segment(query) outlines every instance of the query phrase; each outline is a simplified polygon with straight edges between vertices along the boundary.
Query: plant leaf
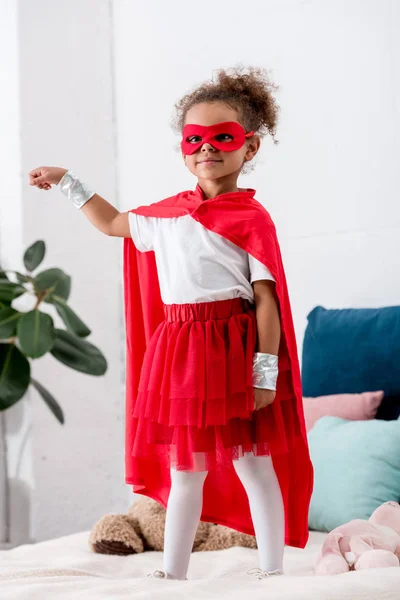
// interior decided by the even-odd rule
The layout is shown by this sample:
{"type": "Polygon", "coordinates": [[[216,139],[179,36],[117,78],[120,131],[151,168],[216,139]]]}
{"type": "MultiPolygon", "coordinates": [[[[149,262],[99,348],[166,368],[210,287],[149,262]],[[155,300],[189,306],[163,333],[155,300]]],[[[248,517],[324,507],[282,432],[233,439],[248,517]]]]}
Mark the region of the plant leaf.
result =
{"type": "Polygon", "coordinates": [[[26,275],[20,273],[16,271],[15,272],[16,276],[19,282],[19,283],[23,284],[24,283],[28,283],[29,281],[29,277],[26,275]]]}
{"type": "Polygon", "coordinates": [[[17,332],[21,348],[24,354],[32,358],[38,358],[42,356],[52,349],[55,341],[55,331],[52,317],[36,309],[23,314],[18,323],[17,332]]]}
{"type": "Polygon", "coordinates": [[[5,410],[14,404],[23,397],[29,385],[30,377],[30,366],[29,362],[26,358],[14,344],[0,344],[0,410],[5,410]]]}
{"type": "Polygon", "coordinates": [[[11,301],[20,296],[27,291],[24,286],[23,286],[18,283],[11,282],[5,279],[0,279],[0,301],[7,303],[11,301]]]}
{"type": "Polygon", "coordinates": [[[78,336],[81,337],[86,337],[90,335],[91,331],[72,309],[71,309],[63,299],[57,296],[53,296],[51,300],[55,306],[58,313],[63,320],[67,328],[78,336]]]}
{"type": "Polygon", "coordinates": [[[54,346],[50,353],[61,362],[74,369],[81,372],[97,376],[103,375],[107,369],[107,362],[104,356],[99,349],[87,341],[80,338],[68,331],[56,329],[56,338],[54,346]]]}
{"type": "Polygon", "coordinates": [[[10,307],[0,309],[0,339],[6,339],[16,335],[18,321],[22,314],[10,307]]]}
{"type": "Polygon", "coordinates": [[[31,379],[31,383],[39,393],[43,399],[55,416],[60,423],[64,425],[64,415],[62,410],[60,406],[54,398],[39,382],[32,378],[31,379]]]}
{"type": "Polygon", "coordinates": [[[38,274],[35,278],[33,283],[36,292],[41,293],[51,289],[53,290],[45,299],[47,302],[51,302],[51,297],[53,294],[65,300],[67,300],[69,296],[71,287],[71,277],[59,268],[52,268],[38,274]]]}
{"type": "Polygon", "coordinates": [[[30,272],[37,268],[43,260],[46,251],[45,242],[41,240],[39,240],[27,248],[23,257],[25,268],[30,272]]]}
{"type": "Polygon", "coordinates": [[[23,284],[24,283],[28,283],[31,279],[29,276],[21,273],[20,272],[11,270],[3,271],[0,270],[0,279],[5,279],[10,280],[7,274],[8,273],[14,273],[19,283],[23,284]]]}

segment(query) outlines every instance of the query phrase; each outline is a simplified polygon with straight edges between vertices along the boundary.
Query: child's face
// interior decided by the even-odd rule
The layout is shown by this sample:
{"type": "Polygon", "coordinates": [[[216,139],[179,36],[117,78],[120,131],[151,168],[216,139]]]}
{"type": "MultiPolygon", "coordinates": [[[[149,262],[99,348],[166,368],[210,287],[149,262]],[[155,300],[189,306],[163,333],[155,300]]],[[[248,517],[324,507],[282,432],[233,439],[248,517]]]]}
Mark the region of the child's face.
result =
{"type": "MultiPolygon", "coordinates": [[[[238,176],[244,163],[252,159],[258,151],[260,144],[260,140],[258,136],[254,135],[246,140],[243,146],[237,150],[229,151],[224,151],[215,147],[210,142],[205,142],[192,154],[183,155],[185,163],[193,175],[200,179],[216,180],[222,178],[235,174],[238,176]]],[[[205,102],[193,106],[186,114],[185,124],[209,126],[224,122],[235,122],[240,123],[236,110],[220,102],[205,102]]]]}

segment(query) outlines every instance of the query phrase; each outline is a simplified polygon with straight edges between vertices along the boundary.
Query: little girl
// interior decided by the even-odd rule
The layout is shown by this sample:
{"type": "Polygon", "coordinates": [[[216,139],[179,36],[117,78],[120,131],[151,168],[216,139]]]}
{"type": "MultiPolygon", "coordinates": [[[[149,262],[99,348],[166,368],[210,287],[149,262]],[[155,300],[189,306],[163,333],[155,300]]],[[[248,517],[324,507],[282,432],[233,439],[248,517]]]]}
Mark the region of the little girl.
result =
{"type": "Polygon", "coordinates": [[[278,109],[272,94],[274,87],[262,69],[219,71],[216,81],[204,83],[177,103],[177,124],[182,135],[181,146],[184,164],[197,179],[196,188],[122,214],[69,171],[54,167],[41,167],[30,172],[30,184],[48,191],[54,183],[91,222],[106,235],[124,237],[124,271],[127,350],[126,433],[126,482],[133,485],[133,491],[153,498],[167,507],[162,570],[150,574],[154,577],[185,579],[199,519],[221,524],[256,536],[260,566],[250,570],[258,579],[283,573],[284,544],[304,548],[308,538],[308,512],[313,483],[313,471],[306,438],[299,365],[288,291],[275,227],[267,210],[254,198],[255,190],[236,186],[244,165],[256,156],[262,136],[267,132],[274,136],[278,109]]]}

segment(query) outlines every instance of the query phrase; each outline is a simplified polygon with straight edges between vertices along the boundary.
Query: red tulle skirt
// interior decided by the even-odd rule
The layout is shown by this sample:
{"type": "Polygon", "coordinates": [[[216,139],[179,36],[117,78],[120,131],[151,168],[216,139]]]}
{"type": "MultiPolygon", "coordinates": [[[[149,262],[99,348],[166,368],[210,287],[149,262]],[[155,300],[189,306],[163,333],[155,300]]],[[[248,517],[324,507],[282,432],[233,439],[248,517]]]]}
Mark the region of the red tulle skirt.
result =
{"type": "Polygon", "coordinates": [[[190,471],[215,469],[238,458],[248,451],[260,456],[270,454],[270,442],[277,432],[270,406],[254,412],[254,393],[252,379],[252,366],[257,334],[254,306],[245,299],[236,298],[230,300],[185,304],[164,305],[165,320],[159,325],[148,344],[144,358],[137,396],[132,415],[134,433],[132,455],[135,459],[166,460],[168,465],[177,469],[190,471]]]}

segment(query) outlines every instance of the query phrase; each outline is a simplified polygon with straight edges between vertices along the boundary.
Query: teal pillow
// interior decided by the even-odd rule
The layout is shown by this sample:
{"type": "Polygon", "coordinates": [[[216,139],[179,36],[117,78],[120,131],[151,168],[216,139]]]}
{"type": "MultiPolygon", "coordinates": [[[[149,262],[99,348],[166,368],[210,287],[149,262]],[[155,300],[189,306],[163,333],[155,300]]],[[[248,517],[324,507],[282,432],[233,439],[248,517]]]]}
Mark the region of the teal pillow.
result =
{"type": "Polygon", "coordinates": [[[311,459],[314,466],[314,489],[310,505],[309,520],[310,529],[327,532],[353,519],[368,519],[376,508],[386,501],[394,500],[400,502],[400,420],[390,421],[373,420],[365,421],[352,421],[330,416],[326,416],[318,420],[308,435],[311,459]]]}

